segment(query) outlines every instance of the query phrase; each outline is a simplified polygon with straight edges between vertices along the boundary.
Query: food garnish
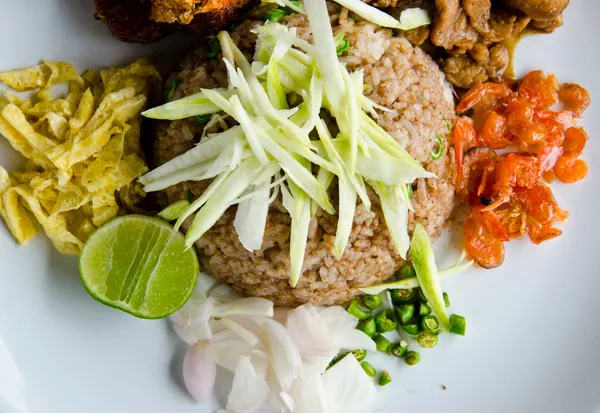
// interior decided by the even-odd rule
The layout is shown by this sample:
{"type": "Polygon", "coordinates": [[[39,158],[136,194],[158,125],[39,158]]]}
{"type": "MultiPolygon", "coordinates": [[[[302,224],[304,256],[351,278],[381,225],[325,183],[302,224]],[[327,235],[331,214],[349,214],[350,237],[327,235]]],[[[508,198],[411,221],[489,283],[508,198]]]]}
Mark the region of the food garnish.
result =
{"type": "Polygon", "coordinates": [[[485,268],[495,268],[504,261],[504,242],[527,235],[533,243],[538,244],[563,234],[555,225],[568,217],[568,212],[560,209],[548,184],[556,178],[565,183],[577,182],[587,175],[587,164],[580,157],[588,139],[584,130],[576,125],[590,103],[589,93],[579,85],[567,84],[560,86],[557,77],[534,70],[512,87],[504,83],[484,83],[468,91],[462,98],[456,109],[459,114],[469,110],[473,111],[471,117],[459,117],[453,133],[457,170],[456,191],[471,208],[471,213],[465,224],[465,248],[469,257],[485,268]],[[564,107],[557,110],[550,109],[559,102],[564,107]],[[501,155],[494,150],[513,149],[501,155]]]}
{"type": "Polygon", "coordinates": [[[141,60],[125,67],[103,70],[98,73],[90,70],[80,76],[71,64],[60,62],[44,62],[35,67],[0,73],[0,80],[10,88],[19,92],[36,91],[30,99],[22,100],[7,89],[0,107],[0,132],[18,152],[28,159],[23,172],[15,172],[10,175],[0,166],[0,214],[19,243],[26,244],[36,233],[30,214],[34,216],[59,252],[67,254],[78,254],[87,238],[102,224],[117,216],[120,204],[132,207],[145,195],[136,179],[148,170],[140,148],[140,113],[146,106],[150,91],[160,83],[160,77],[156,68],[141,60]],[[51,93],[52,86],[67,83],[70,88],[66,96],[54,98],[51,93]]]}
{"type": "Polygon", "coordinates": [[[139,215],[129,215],[116,218],[102,226],[91,235],[83,247],[79,261],[79,271],[83,285],[93,298],[104,304],[121,310],[141,318],[163,318],[181,308],[193,292],[199,270],[198,260],[194,251],[184,249],[184,236],[163,220],[139,215]]]}
{"type": "Polygon", "coordinates": [[[214,179],[202,196],[191,204],[175,223],[178,229],[187,217],[196,214],[186,234],[186,245],[190,246],[204,235],[231,205],[238,204],[235,227],[242,245],[251,252],[261,248],[269,205],[281,190],[283,205],[291,216],[290,267],[290,285],[295,286],[301,277],[310,221],[319,207],[339,217],[333,253],[339,259],[343,254],[350,236],[358,198],[369,209],[371,204],[367,191],[367,183],[379,197],[387,225],[399,254],[405,258],[409,244],[407,222],[410,203],[406,188],[416,179],[434,177],[368,115],[377,116],[374,103],[364,96],[362,71],[350,73],[339,62],[325,1],[311,0],[304,3],[315,39],[312,45],[296,36],[296,30],[274,22],[267,22],[255,29],[259,39],[254,62],[250,63],[225,31],[218,35],[229,78],[229,89],[204,89],[199,93],[144,112],[145,117],[171,120],[224,112],[239,123],[220,133],[209,134],[197,146],[145,175],[140,179],[149,193],[188,180],[214,179]],[[338,211],[334,211],[327,190],[334,176],[338,181],[338,211]],[[339,134],[333,137],[320,112],[324,108],[334,117],[339,134]],[[292,95],[302,98],[297,106],[289,107],[287,98],[292,95]]]}

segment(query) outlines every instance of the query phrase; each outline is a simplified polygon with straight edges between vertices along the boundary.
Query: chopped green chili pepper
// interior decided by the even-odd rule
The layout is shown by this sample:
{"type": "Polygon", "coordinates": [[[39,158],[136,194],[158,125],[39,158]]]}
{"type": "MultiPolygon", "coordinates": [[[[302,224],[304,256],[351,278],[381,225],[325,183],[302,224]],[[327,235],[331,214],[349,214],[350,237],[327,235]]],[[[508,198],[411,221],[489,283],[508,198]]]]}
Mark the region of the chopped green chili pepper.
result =
{"type": "Polygon", "coordinates": [[[396,272],[395,276],[397,280],[400,280],[416,276],[416,273],[412,264],[408,263],[404,265],[396,272]]]}
{"type": "Polygon", "coordinates": [[[157,154],[155,157],[155,162],[157,166],[163,165],[162,164],[160,157],[157,154]]]}
{"type": "Polygon", "coordinates": [[[415,306],[412,304],[406,304],[399,306],[395,307],[396,314],[398,319],[398,321],[401,325],[405,325],[406,324],[411,320],[414,315],[415,310],[415,306]]]}
{"type": "Polygon", "coordinates": [[[431,310],[430,306],[426,303],[425,302],[421,302],[419,306],[419,315],[422,316],[428,315],[431,314],[431,310]]]}
{"type": "Polygon", "coordinates": [[[327,368],[328,369],[332,367],[340,361],[345,355],[338,355],[332,359],[329,364],[327,368]]]}
{"type": "Polygon", "coordinates": [[[265,18],[273,22],[280,22],[288,13],[284,10],[277,8],[273,9],[270,9],[265,12],[265,18]]]}
{"type": "Polygon", "coordinates": [[[205,125],[210,121],[211,117],[211,115],[207,114],[202,116],[198,115],[194,116],[194,120],[196,124],[201,125],[205,125]]]}
{"type": "Polygon", "coordinates": [[[351,353],[353,354],[357,361],[361,362],[362,361],[366,358],[367,354],[367,351],[363,349],[356,349],[358,350],[353,350],[351,353]]]}
{"type": "Polygon", "coordinates": [[[191,204],[192,204],[194,200],[194,197],[191,191],[187,190],[189,191],[186,191],[186,199],[190,205],[191,204]]]}
{"type": "Polygon", "coordinates": [[[451,333],[458,334],[464,336],[466,332],[466,321],[465,317],[456,314],[452,314],[450,317],[450,327],[449,332],[451,333]]]}
{"type": "Polygon", "coordinates": [[[367,308],[371,310],[375,310],[379,308],[382,304],[383,302],[383,298],[379,294],[377,295],[368,295],[364,297],[363,298],[363,303],[367,308]]]}
{"type": "Polygon", "coordinates": [[[375,377],[377,373],[374,367],[367,362],[365,361],[364,360],[361,364],[361,366],[365,372],[368,376],[373,378],[375,377]]]}
{"type": "Polygon", "coordinates": [[[393,304],[398,305],[408,303],[413,301],[415,296],[414,289],[397,289],[395,290],[390,290],[390,296],[393,304]]]}
{"type": "Polygon", "coordinates": [[[172,100],[174,92],[179,85],[181,80],[177,79],[172,79],[174,80],[170,81],[166,88],[165,93],[165,100],[166,102],[170,102],[172,100]]]}
{"type": "Polygon", "coordinates": [[[412,351],[408,351],[410,352],[407,352],[404,358],[405,363],[410,366],[417,365],[420,361],[420,355],[418,352],[412,351]]]}
{"type": "Polygon", "coordinates": [[[450,302],[449,295],[445,292],[444,291],[443,296],[444,302],[446,307],[448,308],[449,307],[451,303],[450,302]]]}
{"type": "Polygon", "coordinates": [[[378,383],[380,386],[384,386],[388,384],[392,381],[390,374],[385,370],[381,372],[378,383]]]}
{"type": "Polygon", "coordinates": [[[445,117],[442,117],[442,119],[445,123],[446,127],[449,132],[451,131],[451,127],[448,121],[445,117]]]}
{"type": "Polygon", "coordinates": [[[338,56],[342,56],[348,49],[350,45],[349,40],[344,36],[341,40],[340,44],[336,47],[336,52],[338,56]]]}
{"type": "Polygon", "coordinates": [[[435,334],[439,331],[440,324],[439,321],[436,316],[432,315],[425,315],[421,320],[421,329],[426,332],[431,332],[435,334]]]}
{"type": "Polygon", "coordinates": [[[424,348],[431,348],[435,347],[438,343],[438,336],[435,334],[431,332],[425,331],[418,334],[417,341],[420,346],[424,348]]]}
{"type": "Polygon", "coordinates": [[[361,321],[357,327],[356,328],[361,331],[362,331],[370,337],[373,338],[376,333],[376,324],[374,319],[373,318],[369,318],[369,319],[361,321]]]}
{"type": "Polygon", "coordinates": [[[400,343],[393,346],[390,351],[391,354],[396,357],[402,357],[407,353],[408,349],[409,346],[407,341],[401,339],[400,343]]]}
{"type": "Polygon", "coordinates": [[[418,335],[420,331],[420,327],[419,325],[415,323],[410,323],[412,324],[407,324],[402,327],[403,330],[408,334],[412,336],[414,336],[418,335]]]}
{"type": "Polygon", "coordinates": [[[371,315],[371,311],[366,311],[361,308],[357,300],[355,298],[351,303],[347,309],[347,312],[354,316],[360,320],[364,320],[368,319],[371,315]]]}
{"type": "Polygon", "coordinates": [[[391,350],[392,344],[387,338],[380,334],[374,338],[376,345],[377,350],[384,353],[389,354],[390,350],[391,350]]]}
{"type": "Polygon", "coordinates": [[[426,303],[426,305],[428,301],[422,289],[419,287],[417,290],[418,295],[419,299],[422,303],[426,303]]]}
{"type": "Polygon", "coordinates": [[[213,58],[217,56],[221,51],[221,45],[219,40],[215,38],[209,41],[207,45],[207,57],[209,58],[213,58]]]}
{"type": "Polygon", "coordinates": [[[393,309],[386,309],[381,312],[375,316],[375,320],[377,332],[382,333],[389,332],[395,330],[397,326],[396,318],[393,309]]]}
{"type": "Polygon", "coordinates": [[[435,143],[437,147],[437,150],[433,149],[430,151],[430,155],[433,160],[438,160],[443,156],[445,147],[444,144],[443,139],[437,135],[435,137],[435,143]]]}

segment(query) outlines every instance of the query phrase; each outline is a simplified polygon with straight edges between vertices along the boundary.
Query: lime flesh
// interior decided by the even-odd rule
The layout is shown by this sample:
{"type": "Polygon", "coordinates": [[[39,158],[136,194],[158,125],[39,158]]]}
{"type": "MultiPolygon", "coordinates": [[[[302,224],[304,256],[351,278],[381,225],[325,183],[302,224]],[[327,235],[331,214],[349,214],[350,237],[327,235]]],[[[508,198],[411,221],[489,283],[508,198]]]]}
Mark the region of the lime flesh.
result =
{"type": "Polygon", "coordinates": [[[79,272],[84,286],[93,298],[104,304],[124,311],[138,317],[152,319],[165,317],[182,307],[194,290],[199,271],[198,259],[193,249],[185,249],[185,237],[163,220],[139,215],[130,215],[117,218],[105,224],[90,236],[83,248],[79,261],[79,272]]]}

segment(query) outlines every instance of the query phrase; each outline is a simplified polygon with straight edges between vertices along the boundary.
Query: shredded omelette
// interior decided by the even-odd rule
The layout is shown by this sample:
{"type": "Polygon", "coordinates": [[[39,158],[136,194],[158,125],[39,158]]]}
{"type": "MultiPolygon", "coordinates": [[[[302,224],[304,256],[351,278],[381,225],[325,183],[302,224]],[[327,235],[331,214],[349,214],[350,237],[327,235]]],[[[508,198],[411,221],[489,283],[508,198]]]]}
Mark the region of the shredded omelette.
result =
{"type": "Polygon", "coordinates": [[[0,215],[20,244],[24,244],[37,234],[32,217],[38,222],[59,252],[66,254],[78,254],[87,238],[98,227],[119,214],[119,203],[131,206],[145,196],[136,179],[148,170],[140,146],[141,113],[146,106],[150,90],[160,85],[160,75],[156,68],[142,59],[124,68],[112,68],[96,72],[91,69],[80,75],[71,64],[62,62],[45,62],[33,67],[0,73],[0,81],[8,86],[0,103],[0,132],[13,148],[28,159],[24,170],[10,174],[0,166],[0,215]],[[58,84],[68,84],[68,94],[54,99],[52,88],[58,84]],[[23,100],[13,92],[32,92],[31,98],[23,100]]]}

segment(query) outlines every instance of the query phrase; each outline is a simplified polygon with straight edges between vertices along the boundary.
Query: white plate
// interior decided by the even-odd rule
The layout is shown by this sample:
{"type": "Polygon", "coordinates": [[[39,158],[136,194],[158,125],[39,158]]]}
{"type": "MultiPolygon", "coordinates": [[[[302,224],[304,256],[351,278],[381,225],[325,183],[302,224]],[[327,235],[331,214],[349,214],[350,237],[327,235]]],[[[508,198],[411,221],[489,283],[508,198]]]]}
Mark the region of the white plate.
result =
{"type": "MultiPolygon", "coordinates": [[[[594,160],[600,159],[600,108],[595,105],[587,112],[584,123],[591,138],[585,156],[590,162],[590,175],[584,182],[568,186],[554,185],[559,204],[572,212],[561,238],[536,247],[527,241],[509,243],[505,265],[494,271],[475,270],[444,283],[456,311],[467,316],[469,325],[467,337],[444,336],[436,350],[421,350],[422,362],[412,369],[395,360],[386,359],[394,381],[382,395],[376,412],[408,411],[458,413],[600,413],[600,299],[600,256],[598,207],[600,184],[600,169],[594,160]]],[[[80,285],[75,259],[58,255],[42,235],[25,248],[19,248],[0,223],[0,412],[61,413],[209,413],[209,407],[200,407],[181,389],[182,346],[164,321],[143,321],[103,306],[92,300],[80,285]]],[[[93,20],[93,0],[1,0],[0,5],[0,71],[35,64],[41,59],[74,61],[79,68],[100,67],[127,62],[140,55],[176,49],[184,42],[179,37],[151,47],[125,45],[112,39],[103,25],[93,20]]],[[[528,37],[520,44],[517,54],[518,72],[541,68],[556,73],[561,81],[576,81],[589,89],[593,98],[600,99],[599,67],[600,3],[592,0],[578,0],[568,7],[565,26],[551,35],[528,37]]],[[[10,169],[18,165],[21,158],[0,138],[0,163],[10,169]]],[[[441,240],[436,247],[442,250],[448,244],[441,240]]]]}

